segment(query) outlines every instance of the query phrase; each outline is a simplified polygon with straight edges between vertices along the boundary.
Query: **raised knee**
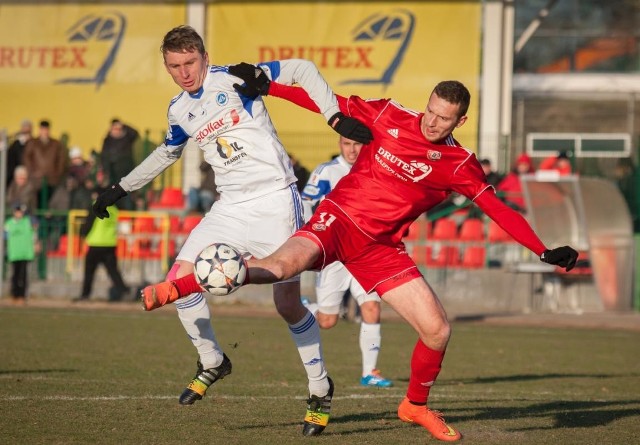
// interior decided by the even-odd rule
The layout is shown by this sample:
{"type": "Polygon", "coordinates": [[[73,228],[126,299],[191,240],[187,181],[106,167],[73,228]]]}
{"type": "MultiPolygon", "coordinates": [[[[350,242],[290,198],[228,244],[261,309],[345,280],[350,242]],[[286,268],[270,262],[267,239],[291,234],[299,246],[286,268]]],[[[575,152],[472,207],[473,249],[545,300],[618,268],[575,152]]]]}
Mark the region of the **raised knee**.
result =
{"type": "Polygon", "coordinates": [[[451,327],[447,320],[443,320],[438,323],[434,323],[429,326],[427,330],[421,333],[421,338],[426,345],[431,348],[437,350],[443,350],[447,345],[451,335],[451,327]]]}

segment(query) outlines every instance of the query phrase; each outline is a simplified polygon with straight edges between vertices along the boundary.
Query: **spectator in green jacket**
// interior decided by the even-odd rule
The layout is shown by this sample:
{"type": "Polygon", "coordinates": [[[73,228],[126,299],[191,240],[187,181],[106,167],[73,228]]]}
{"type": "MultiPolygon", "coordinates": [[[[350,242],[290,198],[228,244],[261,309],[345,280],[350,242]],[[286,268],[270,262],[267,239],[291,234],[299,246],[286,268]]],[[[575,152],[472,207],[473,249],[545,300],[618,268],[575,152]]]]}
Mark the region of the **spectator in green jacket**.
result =
{"type": "Polygon", "coordinates": [[[90,211],[86,221],[81,228],[81,235],[86,237],[85,240],[88,247],[85,259],[85,267],[81,295],[73,300],[74,302],[87,301],[91,295],[95,273],[100,264],[104,265],[113,285],[109,292],[109,301],[120,301],[129,290],[123,279],[118,267],[118,262],[116,253],[118,232],[118,210],[116,206],[108,206],[109,217],[102,219],[96,218],[94,212],[90,211]]]}
{"type": "Polygon", "coordinates": [[[12,265],[11,288],[11,294],[13,299],[13,303],[19,305],[24,305],[26,301],[28,286],[28,267],[30,262],[34,260],[36,252],[38,252],[40,247],[37,238],[37,230],[36,224],[27,214],[27,206],[24,204],[16,204],[13,209],[13,215],[5,223],[4,227],[7,243],[7,254],[8,262],[12,265]]]}

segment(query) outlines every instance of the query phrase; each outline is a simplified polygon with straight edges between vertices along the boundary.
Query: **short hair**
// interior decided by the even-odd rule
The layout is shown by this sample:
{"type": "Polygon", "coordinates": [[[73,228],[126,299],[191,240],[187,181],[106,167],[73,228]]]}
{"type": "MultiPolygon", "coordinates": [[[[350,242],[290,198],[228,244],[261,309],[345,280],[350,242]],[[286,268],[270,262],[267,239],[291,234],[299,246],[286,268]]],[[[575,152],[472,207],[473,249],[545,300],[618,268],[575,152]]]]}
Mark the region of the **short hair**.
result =
{"type": "Polygon", "coordinates": [[[452,104],[457,104],[460,108],[458,117],[466,116],[470,102],[470,94],[468,90],[461,82],[453,80],[449,80],[447,81],[443,81],[437,84],[433,91],[437,96],[452,104]]]}
{"type": "Polygon", "coordinates": [[[46,120],[41,120],[39,124],[40,127],[49,128],[50,126],[50,122],[46,120]]]}
{"type": "Polygon", "coordinates": [[[174,52],[178,53],[194,51],[198,51],[201,55],[205,55],[205,46],[202,38],[193,27],[186,25],[182,25],[172,29],[165,35],[160,49],[164,57],[167,52],[174,52]]]}
{"type": "Polygon", "coordinates": [[[491,164],[491,160],[487,158],[484,158],[479,161],[481,165],[485,165],[490,166],[491,164]]]}
{"type": "Polygon", "coordinates": [[[28,169],[23,165],[18,165],[14,170],[14,177],[20,176],[24,177],[28,177],[29,175],[28,169]]]}

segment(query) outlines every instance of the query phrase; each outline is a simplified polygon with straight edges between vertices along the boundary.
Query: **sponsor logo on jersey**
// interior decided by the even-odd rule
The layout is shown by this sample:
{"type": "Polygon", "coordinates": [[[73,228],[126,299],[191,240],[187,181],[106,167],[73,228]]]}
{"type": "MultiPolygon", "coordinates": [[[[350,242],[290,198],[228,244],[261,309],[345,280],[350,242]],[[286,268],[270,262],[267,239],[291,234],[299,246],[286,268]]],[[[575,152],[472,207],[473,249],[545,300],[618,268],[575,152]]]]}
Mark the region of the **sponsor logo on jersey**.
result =
{"type": "Polygon", "coordinates": [[[188,115],[188,121],[192,121],[196,117],[193,113],[189,112],[188,115]]]}
{"type": "Polygon", "coordinates": [[[399,130],[396,128],[392,129],[387,130],[387,132],[393,137],[397,139],[399,134],[399,130]]]}
{"type": "Polygon", "coordinates": [[[196,142],[201,143],[206,140],[211,140],[221,133],[238,124],[241,118],[235,109],[218,119],[210,121],[201,129],[195,134],[195,138],[196,142]]]}
{"type": "Polygon", "coordinates": [[[377,153],[378,162],[385,168],[399,177],[403,176],[410,179],[413,182],[418,182],[430,174],[432,170],[432,166],[416,161],[406,162],[385,149],[384,147],[379,147],[377,153]]]}
{"type": "Polygon", "coordinates": [[[215,98],[216,96],[216,103],[221,106],[224,106],[228,101],[228,96],[226,92],[217,92],[215,98]]]}
{"type": "Polygon", "coordinates": [[[217,151],[221,158],[226,159],[224,163],[225,166],[228,166],[240,159],[247,156],[244,152],[244,147],[240,145],[236,142],[230,142],[223,138],[221,137],[216,139],[216,147],[217,151]]]}
{"type": "Polygon", "coordinates": [[[436,160],[440,160],[442,155],[443,154],[439,151],[433,150],[428,150],[427,153],[427,158],[434,161],[436,160]]]}
{"type": "Polygon", "coordinates": [[[315,223],[312,225],[312,229],[316,231],[322,231],[326,230],[326,226],[324,224],[320,223],[315,223]]]}

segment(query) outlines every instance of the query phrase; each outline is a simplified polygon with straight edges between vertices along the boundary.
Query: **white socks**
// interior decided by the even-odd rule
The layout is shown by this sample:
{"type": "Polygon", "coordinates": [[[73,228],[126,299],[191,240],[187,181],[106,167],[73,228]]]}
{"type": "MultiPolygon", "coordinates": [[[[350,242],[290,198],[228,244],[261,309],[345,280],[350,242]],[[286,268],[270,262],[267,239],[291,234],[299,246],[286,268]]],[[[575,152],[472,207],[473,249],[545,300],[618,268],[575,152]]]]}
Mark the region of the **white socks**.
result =
{"type": "Polygon", "coordinates": [[[327,394],[329,386],[320,343],[320,328],[313,315],[309,311],[300,321],[293,325],[289,325],[289,330],[298,350],[309,380],[309,391],[311,395],[323,396],[327,394]]]}
{"type": "Polygon", "coordinates": [[[362,377],[370,375],[373,369],[376,369],[378,356],[381,344],[381,327],[380,323],[373,324],[369,324],[362,322],[361,324],[359,340],[362,357],[362,377]]]}
{"type": "Polygon", "coordinates": [[[178,313],[179,318],[188,336],[198,351],[199,357],[204,369],[214,368],[220,365],[223,360],[223,352],[220,348],[216,339],[211,322],[211,317],[209,307],[206,300],[201,293],[194,293],[185,298],[177,300],[175,303],[178,313]]]}

